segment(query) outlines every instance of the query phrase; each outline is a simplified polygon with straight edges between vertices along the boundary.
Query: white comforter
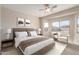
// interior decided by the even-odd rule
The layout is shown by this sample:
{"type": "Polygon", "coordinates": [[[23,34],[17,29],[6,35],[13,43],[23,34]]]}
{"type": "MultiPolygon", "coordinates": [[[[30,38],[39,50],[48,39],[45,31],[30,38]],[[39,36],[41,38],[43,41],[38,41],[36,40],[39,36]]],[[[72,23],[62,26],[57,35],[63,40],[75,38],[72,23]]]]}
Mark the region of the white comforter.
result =
{"type": "MultiPolygon", "coordinates": [[[[26,55],[29,55],[35,53],[37,51],[38,51],[43,48],[54,42],[53,38],[48,38],[50,39],[37,43],[32,45],[27,47],[27,49],[26,47],[24,51],[20,50],[26,55]]],[[[37,38],[35,37],[17,37],[19,38],[15,38],[15,43],[16,49],[20,43],[25,40],[28,40],[32,38],[37,38]]],[[[36,37],[40,37],[42,36],[38,36],[36,37]]],[[[20,46],[19,48],[21,49],[20,46]]]]}

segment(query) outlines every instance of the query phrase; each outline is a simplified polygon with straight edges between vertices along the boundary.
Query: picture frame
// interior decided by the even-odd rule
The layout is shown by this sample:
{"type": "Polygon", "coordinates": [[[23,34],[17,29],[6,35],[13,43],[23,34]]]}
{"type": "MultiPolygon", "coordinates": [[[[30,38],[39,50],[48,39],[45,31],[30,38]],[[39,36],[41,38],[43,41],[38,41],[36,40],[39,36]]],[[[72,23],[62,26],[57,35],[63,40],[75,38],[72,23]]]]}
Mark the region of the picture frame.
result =
{"type": "Polygon", "coordinates": [[[29,19],[25,19],[25,26],[30,26],[31,24],[30,20],[29,19]]]}
{"type": "Polygon", "coordinates": [[[20,26],[24,26],[24,18],[18,18],[17,21],[17,25],[20,26]]]}

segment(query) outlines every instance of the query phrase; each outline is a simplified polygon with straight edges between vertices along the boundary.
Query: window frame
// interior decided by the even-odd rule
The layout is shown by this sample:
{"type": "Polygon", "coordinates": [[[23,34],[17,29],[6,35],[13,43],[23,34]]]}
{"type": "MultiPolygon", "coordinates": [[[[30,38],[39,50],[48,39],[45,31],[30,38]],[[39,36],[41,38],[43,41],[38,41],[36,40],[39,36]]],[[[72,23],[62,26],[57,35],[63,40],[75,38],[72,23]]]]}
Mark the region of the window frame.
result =
{"type": "MultiPolygon", "coordinates": [[[[56,32],[60,31],[60,20],[56,21],[52,22],[52,26],[53,28],[53,23],[55,22],[59,22],[59,30],[56,32]]],[[[52,30],[53,32],[53,29],[52,30]]]]}
{"type": "Polygon", "coordinates": [[[69,33],[70,31],[70,20],[64,19],[65,20],[60,20],[60,30],[61,28],[61,22],[64,21],[69,21],[69,33]]]}
{"type": "MultiPolygon", "coordinates": [[[[61,24],[60,26],[61,21],[69,21],[69,34],[70,32],[70,20],[65,19],[63,20],[54,21],[55,22],[59,22],[59,30],[56,32],[62,31],[60,30],[61,28],[61,24]]],[[[52,23],[52,28],[53,26],[53,22],[52,23]]],[[[53,31],[53,30],[52,29],[52,31],[53,31]]]]}

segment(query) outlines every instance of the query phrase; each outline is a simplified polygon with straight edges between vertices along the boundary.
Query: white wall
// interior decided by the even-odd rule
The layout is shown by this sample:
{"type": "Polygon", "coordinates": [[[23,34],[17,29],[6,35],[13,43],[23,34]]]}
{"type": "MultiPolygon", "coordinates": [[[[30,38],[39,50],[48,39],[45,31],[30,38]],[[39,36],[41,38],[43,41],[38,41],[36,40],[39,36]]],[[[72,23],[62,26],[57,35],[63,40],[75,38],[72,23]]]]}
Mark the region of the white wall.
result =
{"type": "MultiPolygon", "coordinates": [[[[17,24],[17,17],[19,17],[27,19],[29,16],[29,18],[31,22],[31,26],[29,27],[38,28],[39,28],[39,19],[36,17],[32,15],[29,15],[18,12],[12,10],[2,7],[2,31],[3,29],[2,34],[3,35],[2,39],[5,39],[6,38],[6,34],[5,34],[8,28],[14,28],[18,27],[17,24]]],[[[24,28],[26,27],[25,25],[24,28]]]]}

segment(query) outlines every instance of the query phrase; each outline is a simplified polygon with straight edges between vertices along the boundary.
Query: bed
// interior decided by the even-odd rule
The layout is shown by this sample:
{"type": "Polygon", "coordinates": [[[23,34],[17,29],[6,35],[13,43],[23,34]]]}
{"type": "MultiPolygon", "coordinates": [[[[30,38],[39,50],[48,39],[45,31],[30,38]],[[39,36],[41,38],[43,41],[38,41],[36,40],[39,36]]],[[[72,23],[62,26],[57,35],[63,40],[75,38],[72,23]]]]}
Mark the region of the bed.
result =
{"type": "Polygon", "coordinates": [[[31,28],[13,28],[13,38],[15,42],[14,43],[16,48],[20,50],[24,55],[40,55],[44,54],[54,47],[55,44],[53,38],[50,38],[42,36],[37,35],[35,36],[31,36],[29,33],[29,32],[36,31],[35,29],[31,28]],[[16,33],[15,35],[16,32],[23,32],[21,33],[26,32],[28,33],[28,36],[27,37],[25,36],[20,35],[23,37],[16,37],[16,33]]]}

